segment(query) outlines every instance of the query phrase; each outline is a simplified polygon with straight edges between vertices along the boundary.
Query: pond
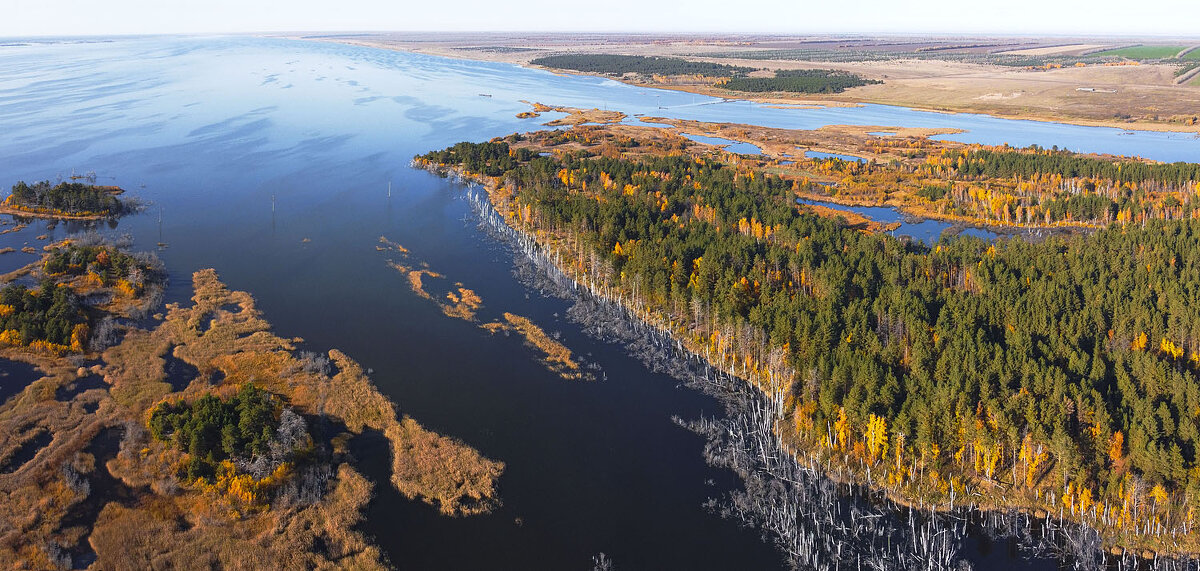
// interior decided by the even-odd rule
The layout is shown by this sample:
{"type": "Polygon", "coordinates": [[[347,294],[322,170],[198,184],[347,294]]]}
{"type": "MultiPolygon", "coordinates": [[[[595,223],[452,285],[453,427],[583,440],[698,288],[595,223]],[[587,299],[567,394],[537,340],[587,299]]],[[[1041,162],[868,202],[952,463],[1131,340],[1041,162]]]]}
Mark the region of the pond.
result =
{"type": "MultiPolygon", "coordinates": [[[[897,208],[886,206],[849,206],[827,201],[798,198],[797,203],[823,206],[837,210],[857,213],[877,222],[888,224],[899,223],[900,227],[889,232],[896,236],[906,236],[929,245],[936,243],[946,232],[957,226],[948,222],[930,219],[916,219],[901,212],[897,208]]],[[[958,234],[990,240],[999,237],[999,234],[986,229],[970,227],[960,227],[958,234]]]]}
{"type": "Polygon", "coordinates": [[[684,137],[697,142],[720,147],[727,151],[740,154],[756,155],[762,153],[761,148],[750,143],[735,141],[728,139],[716,137],[682,133],[684,137]]]}
{"type": "Polygon", "coordinates": [[[0,404],[22,391],[30,384],[44,376],[40,370],[33,365],[27,363],[5,359],[0,359],[0,404]]]}
{"type": "Polygon", "coordinates": [[[806,157],[812,159],[838,159],[849,162],[865,162],[864,158],[850,155],[824,152],[808,150],[804,152],[806,157]]]}

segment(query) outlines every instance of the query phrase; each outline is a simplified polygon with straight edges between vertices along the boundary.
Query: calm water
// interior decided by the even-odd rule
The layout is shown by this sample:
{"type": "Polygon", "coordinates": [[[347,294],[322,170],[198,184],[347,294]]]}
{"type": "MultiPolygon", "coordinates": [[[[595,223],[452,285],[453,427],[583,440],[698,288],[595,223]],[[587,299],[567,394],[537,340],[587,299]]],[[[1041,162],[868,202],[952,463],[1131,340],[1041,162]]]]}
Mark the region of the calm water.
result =
{"type": "Polygon", "coordinates": [[[14,395],[19,393],[33,382],[43,377],[42,373],[35,367],[26,363],[4,359],[0,359],[0,405],[14,395]]]}
{"type": "MultiPolygon", "coordinates": [[[[895,208],[886,206],[848,206],[832,202],[798,198],[797,203],[824,206],[838,210],[853,212],[864,216],[872,220],[886,224],[897,223],[901,225],[890,233],[896,236],[907,236],[931,246],[948,230],[955,227],[953,223],[931,219],[914,219],[906,216],[895,208]]],[[[985,229],[970,227],[960,228],[959,235],[973,236],[989,240],[998,237],[997,233],[985,229]]]]}
{"type": "Polygon", "coordinates": [[[861,157],[850,155],[824,152],[811,150],[807,150],[803,153],[806,157],[814,159],[829,159],[834,158],[849,162],[865,162],[865,160],[861,157]]]}
{"type": "MultiPolygon", "coordinates": [[[[477,229],[458,186],[407,166],[413,155],[464,140],[482,140],[534,127],[513,115],[528,108],[519,99],[684,118],[810,128],[828,124],[958,126],[972,130],[958,139],[1062,146],[1175,160],[1196,157],[1200,144],[1182,136],[1147,133],[1116,137],[1116,131],[917,112],[877,105],[851,109],[785,110],[632,87],[598,78],[563,77],[540,71],[329,44],[243,38],[141,38],[102,43],[1,46],[0,55],[0,185],[95,170],[102,184],[119,184],[150,205],[146,212],[97,229],[109,234],[131,233],[139,249],[168,244],[159,252],[171,274],[169,302],[190,298],[190,272],[214,266],[231,287],[251,291],[280,334],[303,336],[309,349],[339,348],[374,370],[373,379],[408,414],[509,464],[500,486],[504,506],[493,515],[449,520],[380,486],[366,525],[398,566],[417,569],[585,569],[597,553],[606,552],[620,569],[770,569],[782,566],[781,557],[754,532],[707,512],[700,504],[739,485],[731,473],[704,464],[701,439],[670,421],[720,413],[719,403],[648,370],[618,347],[593,341],[561,316],[568,305],[526,289],[512,275],[512,253],[477,229]],[[434,269],[476,290],[484,299],[483,320],[507,311],[526,315],[603,369],[604,381],[567,383],[544,370],[515,337],[494,337],[470,324],[444,317],[437,308],[413,295],[375,246],[381,234],[404,245],[434,269]]],[[[82,226],[35,222],[22,231],[0,235],[0,247],[41,246],[40,235],[59,239],[82,226]]],[[[0,272],[24,264],[34,256],[18,252],[0,255],[0,272]]],[[[379,452],[366,460],[387,462],[379,452]]]]}
{"type": "Polygon", "coordinates": [[[683,136],[691,140],[702,143],[721,147],[725,150],[734,153],[756,155],[762,153],[761,148],[750,143],[736,141],[724,138],[683,133],[683,136]]]}

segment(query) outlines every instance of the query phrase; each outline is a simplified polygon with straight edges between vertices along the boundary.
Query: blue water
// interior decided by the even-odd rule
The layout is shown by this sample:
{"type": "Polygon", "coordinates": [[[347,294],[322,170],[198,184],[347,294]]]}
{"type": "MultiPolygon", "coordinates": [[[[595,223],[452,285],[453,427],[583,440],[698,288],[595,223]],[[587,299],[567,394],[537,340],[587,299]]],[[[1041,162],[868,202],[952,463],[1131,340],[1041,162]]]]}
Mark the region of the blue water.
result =
{"type": "Polygon", "coordinates": [[[744,155],[762,155],[762,150],[758,146],[720,137],[710,137],[706,135],[694,135],[690,133],[682,133],[683,136],[697,142],[724,148],[727,151],[744,155]]]}
{"type": "MultiPolygon", "coordinates": [[[[818,205],[844,211],[853,212],[864,216],[874,221],[885,223],[900,223],[899,227],[889,233],[898,236],[907,236],[929,245],[936,243],[946,231],[953,227],[952,223],[929,219],[914,222],[907,220],[905,216],[895,208],[885,206],[871,207],[842,205],[832,202],[798,198],[797,202],[801,204],[818,205]]],[[[959,234],[977,237],[990,240],[999,237],[997,233],[984,229],[969,227],[963,229],[959,234]]]]}
{"type": "MultiPolygon", "coordinates": [[[[529,108],[518,99],[581,91],[573,81],[539,73],[512,73],[510,68],[329,44],[246,38],[158,38],[85,45],[32,45],[0,49],[0,186],[96,169],[100,183],[121,185],[149,205],[145,213],[90,227],[108,235],[130,234],[136,249],[159,249],[170,275],[168,301],[188,301],[192,271],[213,266],[231,288],[250,291],[281,336],[303,336],[306,350],[340,349],[374,371],[371,378],[402,412],[509,465],[499,487],[504,506],[491,515],[451,519],[379,482],[364,527],[395,563],[404,568],[471,569],[585,568],[603,551],[626,568],[781,566],[780,554],[751,530],[706,511],[703,502],[737,488],[736,475],[705,464],[702,439],[672,423],[672,415],[691,419],[721,413],[721,403],[650,371],[618,345],[596,342],[564,317],[568,304],[525,287],[512,274],[512,254],[476,227],[459,185],[408,166],[413,156],[463,140],[482,140],[532,128],[514,115],[529,108]],[[547,370],[518,338],[491,335],[474,324],[445,317],[437,307],[415,296],[376,246],[381,235],[402,244],[432,268],[477,291],[485,300],[480,319],[497,319],[505,311],[527,316],[609,376],[607,381],[569,383],[547,370]]],[[[0,247],[38,247],[86,227],[35,221],[22,231],[0,235],[0,247]]],[[[17,264],[34,256],[11,252],[0,260],[17,264]]],[[[384,447],[366,459],[389,461],[384,447]]]]}
{"type": "Polygon", "coordinates": [[[834,158],[849,162],[865,162],[864,158],[851,155],[824,152],[808,150],[809,151],[805,151],[805,156],[814,159],[829,159],[834,158]]]}
{"type": "MultiPolygon", "coordinates": [[[[239,37],[231,38],[127,38],[101,43],[34,43],[0,46],[0,187],[95,169],[102,184],[118,184],[149,205],[146,212],[109,224],[58,224],[36,221],[23,230],[0,236],[0,247],[35,247],[88,228],[110,235],[130,234],[137,248],[158,250],[170,273],[169,302],[189,299],[191,271],[214,266],[231,288],[249,290],[281,335],[304,337],[306,350],[340,349],[375,371],[371,378],[404,411],[436,431],[454,436],[509,465],[499,489],[505,505],[492,515],[450,520],[379,485],[365,527],[397,565],[414,568],[586,569],[602,550],[622,569],[779,569],[781,556],[757,533],[707,511],[701,504],[740,486],[732,473],[705,465],[703,440],[670,421],[720,414],[720,403],[647,369],[620,346],[597,342],[563,317],[567,304],[524,286],[512,276],[512,253],[477,228],[458,185],[409,167],[411,156],[465,140],[478,141],[534,128],[535,122],[514,117],[535,102],[691,119],[810,129],[830,124],[965,128],[955,140],[1040,145],[1176,160],[1197,158],[1200,142],[1181,135],[1150,133],[1122,136],[1115,130],[922,112],[876,105],[852,108],[790,109],[635,87],[600,78],[562,75],[510,66],[324,43],[239,37]],[[529,317],[605,372],[608,380],[569,384],[543,368],[517,339],[489,335],[473,324],[446,318],[436,307],[416,297],[375,247],[381,234],[403,245],[437,271],[477,291],[484,300],[483,320],[506,310],[529,317]]],[[[0,255],[3,268],[18,266],[34,256],[14,253],[0,255]]]]}

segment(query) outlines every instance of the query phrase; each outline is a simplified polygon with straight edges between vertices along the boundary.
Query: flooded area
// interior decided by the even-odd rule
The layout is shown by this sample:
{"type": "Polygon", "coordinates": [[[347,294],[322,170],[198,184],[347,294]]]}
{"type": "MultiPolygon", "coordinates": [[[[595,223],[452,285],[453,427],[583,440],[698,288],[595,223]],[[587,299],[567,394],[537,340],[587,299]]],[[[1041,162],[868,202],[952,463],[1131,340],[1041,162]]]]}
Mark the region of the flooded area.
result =
{"type": "MultiPolygon", "coordinates": [[[[0,185],[31,182],[94,169],[104,184],[118,184],[147,205],[145,212],[111,223],[63,224],[35,223],[0,236],[0,269],[14,269],[36,258],[19,251],[81,232],[131,236],[135,249],[156,250],[169,271],[168,303],[190,298],[192,271],[212,266],[231,289],[250,291],[282,337],[302,337],[304,350],[340,349],[371,370],[371,378],[400,410],[508,465],[498,488],[503,506],[490,515],[451,519],[380,484],[363,526],[398,567],[453,569],[584,569],[602,552],[620,569],[783,569],[788,558],[762,531],[720,514],[748,484],[737,466],[705,459],[711,437],[692,422],[720,423],[731,414],[726,399],[645,364],[618,338],[598,336],[586,322],[567,316],[576,303],[517,275],[521,252],[483,226],[462,185],[410,167],[412,156],[464,140],[479,141],[537,127],[514,116],[529,108],[522,100],[694,119],[807,129],[832,124],[962,128],[955,140],[1052,146],[1177,160],[1200,155],[1200,143],[1159,132],[1119,137],[1103,129],[922,112],[875,105],[851,108],[788,109],[633,87],[604,79],[327,43],[237,37],[233,38],[136,38],[91,45],[41,43],[0,48],[0,185]],[[382,235],[479,294],[484,312],[508,311],[526,317],[595,368],[595,381],[571,382],[547,370],[516,336],[493,335],[420,299],[376,247],[382,235]]],[[[1008,569],[1045,567],[1045,560],[986,539],[985,526],[959,524],[948,557],[1008,569]]],[[[932,243],[951,225],[935,221],[909,222],[892,209],[832,206],[885,222],[900,221],[899,234],[932,243]]],[[[0,398],[6,399],[37,378],[32,367],[0,361],[0,398]]],[[[199,373],[168,358],[169,382],[179,389],[199,373]]],[[[756,146],[717,138],[689,137],[737,153],[758,154],[756,146]]],[[[810,525],[819,560],[831,560],[821,534],[835,531],[810,525]]],[[[898,514],[883,538],[906,538],[906,524],[898,514]]],[[[73,396],[101,386],[86,378],[66,391],[73,396]]],[[[964,229],[961,233],[992,238],[986,230],[964,229]]],[[[870,504],[849,495],[846,506],[870,504]]]]}

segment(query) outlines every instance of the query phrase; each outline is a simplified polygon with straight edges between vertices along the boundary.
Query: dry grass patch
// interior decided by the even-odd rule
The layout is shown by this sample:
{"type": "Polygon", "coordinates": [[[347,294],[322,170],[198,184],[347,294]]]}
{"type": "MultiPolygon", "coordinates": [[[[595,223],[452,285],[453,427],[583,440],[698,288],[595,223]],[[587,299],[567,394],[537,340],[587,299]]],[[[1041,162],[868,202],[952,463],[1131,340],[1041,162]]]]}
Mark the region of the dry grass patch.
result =
{"type": "Polygon", "coordinates": [[[578,380],[586,378],[579,364],[573,359],[571,350],[547,334],[541,328],[525,317],[506,312],[502,315],[507,323],[495,322],[484,324],[482,327],[492,333],[504,331],[514,331],[522,335],[528,345],[539,350],[543,353],[542,362],[547,368],[566,379],[571,380],[578,380]]]}
{"type": "Polygon", "coordinates": [[[405,416],[401,424],[389,428],[386,434],[391,441],[401,443],[393,457],[393,483],[400,492],[411,498],[424,498],[446,515],[467,515],[488,512],[500,504],[493,491],[504,468],[504,463],[487,459],[472,448],[456,440],[427,430],[412,418],[405,416]]]}
{"type": "Polygon", "coordinates": [[[586,123],[609,124],[619,123],[625,119],[626,115],[618,111],[602,110],[597,108],[587,109],[563,106],[552,106],[540,103],[533,103],[522,100],[533,108],[533,112],[527,112],[517,115],[517,118],[536,117],[545,112],[557,112],[566,113],[568,116],[543,123],[547,126],[572,126],[586,123]]]}
{"type": "MultiPolygon", "coordinates": [[[[575,380],[589,378],[582,371],[580,365],[573,359],[571,350],[545,333],[542,329],[525,317],[505,312],[503,321],[483,323],[481,327],[491,333],[514,331],[523,336],[529,346],[541,350],[543,354],[542,361],[548,369],[568,380],[575,380]]],[[[388,265],[406,275],[411,288],[419,297],[433,301],[447,316],[472,322],[476,321],[478,311],[483,305],[482,300],[476,292],[466,287],[460,282],[453,284],[457,291],[446,292],[445,301],[437,299],[427,291],[421,276],[428,276],[445,279],[443,275],[427,269],[414,269],[409,258],[409,251],[398,244],[381,237],[380,241],[389,247],[385,249],[401,253],[404,263],[389,260],[388,265]]]]}
{"type": "MultiPolygon", "coordinates": [[[[219,567],[226,568],[383,568],[381,553],[356,528],[374,485],[352,467],[348,443],[354,435],[373,430],[387,437],[393,458],[392,484],[407,497],[423,500],[454,516],[483,512],[498,504],[495,482],[504,469],[465,444],[425,430],[411,418],[401,422],[393,404],[375,388],[360,366],[345,354],[332,349],[327,356],[296,352],[293,341],[273,334],[248,293],[229,290],[211,269],[194,273],[192,306],[172,304],[158,326],[151,330],[128,328],[121,342],[98,355],[101,364],[85,369],[67,358],[18,347],[4,347],[2,357],[36,363],[46,375],[0,407],[0,464],[13,465],[0,471],[0,567],[55,568],[71,551],[95,551],[99,568],[122,569],[219,567]],[[250,502],[220,487],[183,483],[179,475],[187,453],[148,435],[145,427],[151,408],[165,400],[194,400],[207,393],[225,395],[250,381],[282,397],[287,406],[309,418],[325,415],[346,431],[325,435],[313,458],[298,465],[282,483],[288,494],[250,502]],[[83,482],[104,481],[109,475],[126,492],[123,500],[102,496],[89,501],[95,522],[78,515],[91,491],[83,482]],[[125,427],[119,451],[98,459],[85,451],[106,429],[125,427]],[[197,368],[182,391],[174,391],[165,378],[170,357],[197,368]],[[90,374],[103,375],[103,389],[82,391],[65,400],[56,400],[61,389],[90,374]]],[[[460,290],[456,304],[471,305],[473,297],[460,290]]]]}

